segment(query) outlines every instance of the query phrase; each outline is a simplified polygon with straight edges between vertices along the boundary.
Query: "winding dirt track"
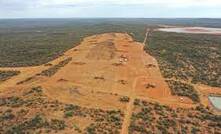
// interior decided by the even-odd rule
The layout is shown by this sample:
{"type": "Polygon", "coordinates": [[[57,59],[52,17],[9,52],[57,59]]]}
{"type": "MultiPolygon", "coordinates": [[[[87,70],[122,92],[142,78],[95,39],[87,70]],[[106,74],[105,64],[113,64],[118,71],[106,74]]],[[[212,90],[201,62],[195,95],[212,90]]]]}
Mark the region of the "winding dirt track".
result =
{"type": "Polygon", "coordinates": [[[12,68],[0,68],[0,70],[20,70],[22,73],[0,84],[0,94],[8,94],[12,88],[14,89],[29,88],[35,86],[42,86],[46,95],[51,98],[55,98],[63,102],[76,104],[87,107],[106,109],[120,109],[125,111],[125,117],[123,122],[121,134],[127,134],[133,109],[133,103],[136,98],[157,102],[174,107],[178,107],[189,108],[195,106],[190,99],[183,97],[172,96],[168,86],[161,74],[157,62],[155,58],[144,52],[142,43],[135,42],[128,34],[122,33],[108,33],[104,34],[96,35],[85,38],[80,45],[68,51],[62,56],[48,63],[52,64],[52,66],[69,57],[72,57],[72,61],[68,64],[60,69],[56,74],[50,77],[40,76],[37,77],[33,80],[20,85],[15,84],[51,67],[43,65],[34,67],[12,68]],[[119,97],[127,95],[130,99],[129,103],[123,103],[119,101],[119,97]],[[148,84],[154,87],[147,87],[148,84]]]}

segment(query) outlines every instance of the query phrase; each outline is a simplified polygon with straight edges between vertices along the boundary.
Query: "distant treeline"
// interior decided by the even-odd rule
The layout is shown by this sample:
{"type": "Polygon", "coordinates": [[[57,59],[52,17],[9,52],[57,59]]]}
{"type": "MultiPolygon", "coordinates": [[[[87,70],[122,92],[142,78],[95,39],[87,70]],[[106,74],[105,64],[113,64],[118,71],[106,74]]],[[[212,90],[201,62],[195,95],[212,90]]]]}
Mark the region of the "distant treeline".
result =
{"type": "Polygon", "coordinates": [[[95,20],[91,19],[27,19],[29,20],[21,19],[15,20],[0,20],[0,67],[8,67],[29,66],[33,66],[43,64],[63,54],[67,50],[79,44],[82,39],[87,36],[103,33],[110,32],[126,32],[134,37],[135,40],[143,42],[146,30],[147,24],[139,22],[139,23],[134,20],[127,21],[115,20],[107,20],[99,19],[95,20]]]}

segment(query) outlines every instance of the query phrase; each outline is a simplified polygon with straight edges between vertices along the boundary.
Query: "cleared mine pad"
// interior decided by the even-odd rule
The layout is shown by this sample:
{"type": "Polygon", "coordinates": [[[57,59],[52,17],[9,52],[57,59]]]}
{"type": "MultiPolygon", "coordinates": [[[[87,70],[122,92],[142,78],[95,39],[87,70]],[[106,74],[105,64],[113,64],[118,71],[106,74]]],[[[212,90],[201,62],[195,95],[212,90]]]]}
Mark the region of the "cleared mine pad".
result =
{"type": "MultiPolygon", "coordinates": [[[[81,133],[78,131],[96,131],[100,133],[108,132],[126,134],[129,126],[135,99],[141,99],[150,102],[157,102],[175,108],[191,108],[197,106],[191,100],[185,97],[172,96],[168,86],[161,74],[156,60],[151,56],[143,51],[143,44],[134,41],[128,34],[118,33],[105,33],[107,34],[96,35],[85,38],[80,45],[68,51],[62,56],[44,65],[33,67],[11,68],[0,68],[2,70],[18,70],[22,73],[0,84],[0,97],[9,102],[8,106],[4,104],[1,108],[1,112],[5,112],[9,108],[17,110],[23,108],[29,111],[24,117],[27,119],[19,118],[21,122],[38,114],[42,114],[42,118],[47,118],[49,126],[45,128],[38,129],[39,131],[53,133],[58,130],[48,130],[54,122],[50,119],[54,118],[65,121],[67,129],[59,131],[59,133],[81,133]],[[18,108],[11,107],[11,101],[18,101],[25,100],[18,108]],[[36,92],[32,87],[40,87],[41,90],[36,92]],[[10,100],[13,96],[19,98],[10,100]],[[32,92],[25,96],[25,92],[32,92]],[[64,63],[67,59],[72,59],[67,62],[64,63]],[[28,105],[28,101],[34,102],[28,105]],[[29,80],[30,77],[34,79],[29,80]]],[[[63,122],[55,121],[55,123],[62,124],[63,122]]]]}
{"type": "MultiPolygon", "coordinates": [[[[47,89],[45,93],[54,98],[58,98],[59,100],[67,102],[69,100],[70,103],[74,102],[82,105],[80,100],[84,102],[86,97],[88,99],[88,103],[82,103],[86,106],[93,106],[98,104],[99,100],[95,101],[97,96],[91,95],[97,92],[104,92],[104,98],[107,100],[114,100],[112,96],[108,99],[107,94],[114,94],[120,96],[130,96],[132,93],[139,97],[145,97],[159,100],[164,99],[172,99],[172,105],[175,105],[174,100],[180,101],[180,97],[171,96],[170,91],[160,72],[158,65],[155,59],[143,51],[143,44],[136,42],[135,43],[129,35],[120,33],[110,33],[106,34],[96,35],[85,38],[80,45],[68,51],[61,57],[45,65],[34,67],[13,68],[14,69],[21,70],[21,74],[1,84],[0,89],[2,90],[7,90],[13,87],[26,87],[41,86],[45,89],[47,89]],[[18,83],[36,75],[58,64],[58,63],[68,58],[73,58],[68,64],[61,68],[53,75],[49,77],[38,75],[30,80],[18,85],[18,83]],[[68,92],[72,88],[76,88],[80,92],[85,93],[82,96],[70,93],[68,92]],[[152,88],[147,88],[147,84],[154,85],[152,88]]],[[[108,102],[101,99],[101,103],[103,103],[104,108],[112,107],[108,102]]],[[[184,103],[193,103],[185,97],[184,103]]],[[[115,108],[121,108],[118,104],[115,108]]],[[[169,100],[165,103],[171,104],[169,100]]],[[[10,68],[4,68],[7,69],[12,69],[10,68]]],[[[115,105],[113,101],[113,105],[115,105]]]]}

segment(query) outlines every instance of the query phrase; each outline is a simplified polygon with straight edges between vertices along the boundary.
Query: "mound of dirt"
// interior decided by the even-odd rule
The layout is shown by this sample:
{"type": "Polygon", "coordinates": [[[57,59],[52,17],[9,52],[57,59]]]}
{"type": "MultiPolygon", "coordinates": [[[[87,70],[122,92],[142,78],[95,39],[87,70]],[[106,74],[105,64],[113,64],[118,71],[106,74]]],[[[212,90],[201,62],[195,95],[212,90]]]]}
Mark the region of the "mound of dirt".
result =
{"type": "Polygon", "coordinates": [[[113,42],[109,41],[104,41],[106,42],[102,42],[97,44],[92,48],[91,49],[86,57],[91,60],[110,60],[114,58],[116,54],[116,48],[113,42]]]}

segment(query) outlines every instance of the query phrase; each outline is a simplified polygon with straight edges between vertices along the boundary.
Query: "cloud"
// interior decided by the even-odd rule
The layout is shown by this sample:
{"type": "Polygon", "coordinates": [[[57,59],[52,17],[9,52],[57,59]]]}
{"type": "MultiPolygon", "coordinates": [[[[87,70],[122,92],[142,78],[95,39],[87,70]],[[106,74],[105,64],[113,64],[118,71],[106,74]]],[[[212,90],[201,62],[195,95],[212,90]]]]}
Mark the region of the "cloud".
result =
{"type": "Polygon", "coordinates": [[[25,9],[26,8],[37,8],[42,7],[40,8],[47,7],[56,7],[69,6],[73,7],[79,6],[77,7],[94,6],[114,6],[112,5],[119,6],[129,6],[136,5],[155,6],[162,6],[162,5],[166,7],[191,7],[195,6],[200,7],[216,7],[221,6],[221,1],[219,0],[0,0],[0,6],[5,8],[9,7],[13,7],[16,9],[17,7],[25,9]]]}
{"type": "Polygon", "coordinates": [[[133,16],[142,17],[171,17],[178,16],[183,17],[200,16],[208,17],[212,16],[221,17],[217,12],[221,12],[221,0],[0,0],[0,18],[15,17],[116,17],[129,17],[133,16]]]}
{"type": "Polygon", "coordinates": [[[42,5],[73,5],[71,4],[82,6],[90,6],[92,5],[97,6],[101,6],[106,5],[104,6],[113,5],[127,6],[130,5],[147,5],[145,6],[153,5],[158,6],[156,5],[173,6],[183,7],[196,6],[204,6],[202,7],[209,6],[221,6],[221,1],[219,0],[42,0],[42,5]]]}
{"type": "Polygon", "coordinates": [[[175,7],[179,8],[180,7],[195,7],[193,6],[202,7],[216,7],[221,6],[221,1],[219,0],[0,0],[0,7],[4,9],[17,9],[36,8],[43,8],[56,7],[60,7],[60,8],[69,6],[70,7],[78,7],[97,6],[131,6],[136,5],[155,6],[175,7]]]}
{"type": "Polygon", "coordinates": [[[41,2],[41,0],[34,0],[36,1],[30,0],[24,0],[26,1],[20,0],[0,0],[0,9],[2,10],[7,9],[16,10],[20,10],[28,8],[34,8],[38,6],[39,6],[39,5],[41,2]]]}

